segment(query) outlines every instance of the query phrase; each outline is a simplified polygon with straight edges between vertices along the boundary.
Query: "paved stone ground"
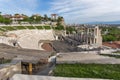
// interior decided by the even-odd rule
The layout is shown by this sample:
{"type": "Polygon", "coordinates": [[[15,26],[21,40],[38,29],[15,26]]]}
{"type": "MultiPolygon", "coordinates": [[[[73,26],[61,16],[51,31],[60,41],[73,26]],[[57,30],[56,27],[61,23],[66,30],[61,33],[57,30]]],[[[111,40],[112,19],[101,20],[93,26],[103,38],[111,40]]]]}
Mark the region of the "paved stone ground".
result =
{"type": "Polygon", "coordinates": [[[53,77],[49,76],[39,76],[29,75],[25,75],[17,74],[13,76],[10,80],[109,80],[107,79],[99,79],[85,78],[71,78],[67,77],[69,78],[63,77],[55,77],[51,76],[53,77]]]}
{"type": "Polygon", "coordinates": [[[57,61],[57,63],[94,63],[107,64],[120,64],[120,59],[112,57],[103,56],[96,53],[84,53],[74,52],[72,53],[62,53],[58,56],[57,61]]]}
{"type": "Polygon", "coordinates": [[[49,66],[49,64],[45,65],[43,69],[39,72],[34,75],[42,75],[47,76],[51,75],[51,71],[55,68],[55,65],[49,66]]]}

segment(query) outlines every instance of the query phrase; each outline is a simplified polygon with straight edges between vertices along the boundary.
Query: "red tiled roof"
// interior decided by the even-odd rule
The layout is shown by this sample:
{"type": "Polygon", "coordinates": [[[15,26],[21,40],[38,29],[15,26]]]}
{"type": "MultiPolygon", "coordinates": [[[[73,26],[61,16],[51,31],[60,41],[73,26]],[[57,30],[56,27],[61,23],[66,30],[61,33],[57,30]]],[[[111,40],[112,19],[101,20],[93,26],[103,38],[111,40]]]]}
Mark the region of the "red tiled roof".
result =
{"type": "Polygon", "coordinates": [[[5,15],[1,15],[5,18],[11,18],[12,16],[13,15],[6,14],[5,15]]]}
{"type": "Polygon", "coordinates": [[[120,41],[115,41],[115,43],[120,44],[120,41]]]}
{"type": "Polygon", "coordinates": [[[103,45],[106,46],[113,48],[120,48],[120,41],[116,41],[114,42],[103,42],[103,45]]]}

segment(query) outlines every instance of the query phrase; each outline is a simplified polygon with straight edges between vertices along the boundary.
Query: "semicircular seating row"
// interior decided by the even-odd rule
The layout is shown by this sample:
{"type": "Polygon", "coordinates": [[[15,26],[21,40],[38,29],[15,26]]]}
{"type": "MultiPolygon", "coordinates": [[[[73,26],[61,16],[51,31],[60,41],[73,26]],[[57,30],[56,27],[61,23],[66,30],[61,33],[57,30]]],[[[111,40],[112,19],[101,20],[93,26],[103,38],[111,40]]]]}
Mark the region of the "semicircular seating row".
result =
{"type": "Polygon", "coordinates": [[[12,46],[13,46],[13,43],[12,42],[17,40],[14,38],[2,36],[0,36],[0,43],[6,44],[12,46]]]}
{"type": "Polygon", "coordinates": [[[38,43],[40,40],[51,40],[49,41],[55,40],[53,32],[53,30],[17,30],[19,31],[14,31],[8,32],[8,34],[11,33],[13,33],[17,35],[18,37],[18,44],[23,48],[31,49],[35,49],[39,50],[40,48],[38,47],[40,47],[38,43]]]}

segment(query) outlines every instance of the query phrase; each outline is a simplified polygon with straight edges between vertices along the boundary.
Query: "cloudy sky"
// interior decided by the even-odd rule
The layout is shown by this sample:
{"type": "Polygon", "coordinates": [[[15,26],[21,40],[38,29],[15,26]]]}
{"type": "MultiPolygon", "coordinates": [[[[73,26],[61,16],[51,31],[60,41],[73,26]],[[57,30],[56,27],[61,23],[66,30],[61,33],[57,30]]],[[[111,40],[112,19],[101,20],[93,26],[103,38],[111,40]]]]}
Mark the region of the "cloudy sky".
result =
{"type": "Polygon", "coordinates": [[[8,14],[21,13],[29,15],[36,14],[36,13],[41,14],[41,15],[46,14],[50,15],[51,13],[55,13],[60,15],[64,17],[67,24],[68,23],[82,23],[95,22],[99,22],[116,21],[120,21],[120,0],[0,0],[0,12],[2,12],[2,14],[8,14]]]}

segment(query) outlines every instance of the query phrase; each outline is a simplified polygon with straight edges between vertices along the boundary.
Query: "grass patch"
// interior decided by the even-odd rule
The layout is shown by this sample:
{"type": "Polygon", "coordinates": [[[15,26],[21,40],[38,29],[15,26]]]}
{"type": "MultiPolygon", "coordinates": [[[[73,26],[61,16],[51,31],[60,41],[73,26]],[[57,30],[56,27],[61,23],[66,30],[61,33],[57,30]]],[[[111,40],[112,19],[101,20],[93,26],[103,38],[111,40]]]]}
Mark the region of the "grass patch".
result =
{"type": "Polygon", "coordinates": [[[0,31],[4,32],[6,30],[4,30],[0,28],[0,31]]]}
{"type": "Polygon", "coordinates": [[[38,29],[43,29],[42,26],[34,26],[38,29]]]}
{"type": "Polygon", "coordinates": [[[25,26],[29,29],[36,29],[32,26],[25,26]]]}
{"type": "Polygon", "coordinates": [[[60,64],[56,65],[56,67],[53,72],[54,74],[54,76],[67,77],[71,77],[86,78],[95,78],[110,79],[116,79],[116,80],[120,79],[120,64],[113,64],[115,65],[111,64],[60,64]]]}
{"type": "MultiPolygon", "coordinates": [[[[48,30],[52,28],[51,27],[46,25],[47,26],[33,26],[35,27],[31,26],[8,26],[2,27],[1,26],[0,31],[4,32],[7,31],[19,30],[26,29],[28,28],[29,29],[44,29],[48,30]],[[2,28],[3,28],[3,29],[2,30],[2,28]]],[[[59,27],[55,27],[54,30],[65,30],[63,28],[59,27]]]]}
{"type": "Polygon", "coordinates": [[[44,26],[45,29],[51,29],[51,27],[49,26],[44,26]]]}
{"type": "Polygon", "coordinates": [[[23,26],[16,26],[16,29],[27,29],[23,26]]]}
{"type": "Polygon", "coordinates": [[[6,30],[10,31],[15,30],[13,27],[9,26],[5,27],[1,27],[4,28],[6,30]]]}

